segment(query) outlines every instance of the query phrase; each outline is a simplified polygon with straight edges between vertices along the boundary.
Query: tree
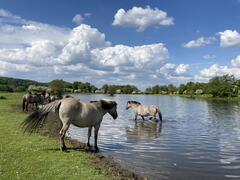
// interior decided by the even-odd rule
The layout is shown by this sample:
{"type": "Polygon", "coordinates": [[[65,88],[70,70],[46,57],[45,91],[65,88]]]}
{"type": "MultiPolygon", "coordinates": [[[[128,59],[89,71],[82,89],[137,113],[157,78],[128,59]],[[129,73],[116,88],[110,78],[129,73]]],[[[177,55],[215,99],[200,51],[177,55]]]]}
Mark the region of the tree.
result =
{"type": "Polygon", "coordinates": [[[114,86],[110,86],[109,88],[108,86],[108,92],[112,97],[116,92],[116,88],[114,86]]]}
{"type": "Polygon", "coordinates": [[[214,77],[209,81],[208,86],[208,92],[214,97],[233,97],[237,96],[237,92],[238,93],[235,89],[235,85],[236,81],[234,77],[235,76],[225,75],[223,76],[214,77]]]}
{"type": "Polygon", "coordinates": [[[61,80],[53,80],[50,84],[51,91],[54,92],[52,93],[58,95],[56,96],[61,96],[63,94],[64,90],[64,86],[61,80]]]}

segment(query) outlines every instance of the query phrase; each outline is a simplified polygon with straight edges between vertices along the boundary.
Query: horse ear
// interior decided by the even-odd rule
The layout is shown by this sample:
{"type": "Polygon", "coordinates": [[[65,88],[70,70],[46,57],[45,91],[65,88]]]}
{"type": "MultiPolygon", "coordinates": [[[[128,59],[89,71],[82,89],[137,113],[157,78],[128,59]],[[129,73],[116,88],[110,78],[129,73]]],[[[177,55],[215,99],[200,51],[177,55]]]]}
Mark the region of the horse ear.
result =
{"type": "Polygon", "coordinates": [[[109,102],[104,100],[100,100],[101,105],[103,109],[108,110],[112,108],[112,107],[116,105],[116,102],[109,102]]]}

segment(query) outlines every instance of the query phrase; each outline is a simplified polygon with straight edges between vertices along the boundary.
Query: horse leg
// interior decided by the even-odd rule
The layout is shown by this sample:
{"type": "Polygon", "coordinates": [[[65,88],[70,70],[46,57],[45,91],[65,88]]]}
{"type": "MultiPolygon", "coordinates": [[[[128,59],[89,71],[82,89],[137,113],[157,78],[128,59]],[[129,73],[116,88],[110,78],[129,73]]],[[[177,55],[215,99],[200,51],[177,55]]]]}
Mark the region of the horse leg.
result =
{"type": "Polygon", "coordinates": [[[26,108],[27,113],[28,111],[28,107],[29,103],[27,102],[25,106],[26,108]]]}
{"type": "Polygon", "coordinates": [[[23,112],[25,109],[25,100],[23,98],[22,107],[23,112]]]}
{"type": "Polygon", "coordinates": [[[143,120],[144,121],[145,121],[144,116],[141,116],[143,120]]]}
{"type": "Polygon", "coordinates": [[[88,128],[88,139],[87,146],[90,147],[90,139],[92,130],[92,126],[88,128]]]}
{"type": "Polygon", "coordinates": [[[137,116],[139,115],[135,114],[135,121],[137,121],[137,116]]]}
{"type": "Polygon", "coordinates": [[[153,116],[153,120],[157,121],[156,114],[156,112],[153,116]]]}
{"type": "Polygon", "coordinates": [[[68,129],[70,125],[70,123],[63,123],[62,130],[61,128],[59,135],[60,133],[60,150],[63,151],[67,149],[65,144],[64,139],[66,132],[68,129]]]}
{"type": "Polygon", "coordinates": [[[100,124],[99,124],[95,126],[94,127],[94,135],[95,145],[94,143],[95,147],[95,151],[96,153],[99,152],[99,149],[97,145],[98,133],[100,126],[100,124]]]}

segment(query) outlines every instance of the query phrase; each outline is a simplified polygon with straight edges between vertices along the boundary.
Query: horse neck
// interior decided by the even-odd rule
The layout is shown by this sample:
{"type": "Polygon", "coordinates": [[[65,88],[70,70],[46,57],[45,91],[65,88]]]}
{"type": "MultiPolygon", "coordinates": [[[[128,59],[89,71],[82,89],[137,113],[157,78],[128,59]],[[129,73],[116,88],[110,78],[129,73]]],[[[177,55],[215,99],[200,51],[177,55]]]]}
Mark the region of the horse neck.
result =
{"type": "Polygon", "coordinates": [[[131,106],[133,109],[137,109],[140,105],[136,104],[132,104],[131,106]]]}
{"type": "MultiPolygon", "coordinates": [[[[102,108],[100,104],[96,103],[95,108],[96,106],[95,111],[97,111],[99,115],[103,117],[104,115],[108,113],[108,111],[102,108]]],[[[84,110],[85,108],[86,112],[87,110],[88,112],[89,104],[94,104],[92,103],[81,103],[84,110]]]]}

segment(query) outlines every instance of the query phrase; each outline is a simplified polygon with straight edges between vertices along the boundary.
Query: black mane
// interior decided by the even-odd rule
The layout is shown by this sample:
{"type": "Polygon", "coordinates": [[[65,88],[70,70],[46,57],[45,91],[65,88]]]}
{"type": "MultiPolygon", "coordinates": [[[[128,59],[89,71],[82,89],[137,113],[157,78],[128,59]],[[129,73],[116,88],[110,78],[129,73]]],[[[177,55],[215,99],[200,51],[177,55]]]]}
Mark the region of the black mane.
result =
{"type": "Polygon", "coordinates": [[[142,103],[135,101],[128,101],[128,103],[136,104],[140,105],[142,103]]]}

